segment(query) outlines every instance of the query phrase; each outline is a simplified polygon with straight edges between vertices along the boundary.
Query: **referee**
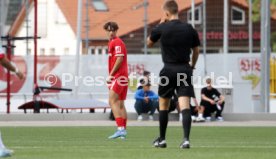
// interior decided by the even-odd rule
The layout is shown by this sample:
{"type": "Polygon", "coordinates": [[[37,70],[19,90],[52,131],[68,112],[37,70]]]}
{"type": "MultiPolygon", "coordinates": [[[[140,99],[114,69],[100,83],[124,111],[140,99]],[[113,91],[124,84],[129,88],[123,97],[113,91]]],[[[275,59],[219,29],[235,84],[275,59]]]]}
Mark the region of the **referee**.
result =
{"type": "Polygon", "coordinates": [[[170,100],[173,94],[173,92],[176,88],[181,113],[183,117],[182,121],[184,138],[182,143],[180,144],[180,148],[186,149],[190,148],[189,136],[191,127],[190,98],[193,94],[193,86],[191,80],[192,74],[196,64],[198,58],[200,41],[197,33],[195,29],[189,24],[180,21],[178,17],[178,5],[176,1],[172,0],[167,0],[163,5],[163,16],[161,19],[160,24],[155,27],[152,31],[150,36],[148,37],[147,44],[150,47],[160,39],[162,58],[164,66],[159,75],[161,80],[158,90],[159,98],[159,127],[160,135],[153,143],[154,147],[167,148],[166,139],[166,132],[168,121],[168,113],[170,100]],[[192,58],[190,63],[190,55],[192,51],[192,58]],[[167,81],[169,80],[168,84],[164,85],[167,81]]]}

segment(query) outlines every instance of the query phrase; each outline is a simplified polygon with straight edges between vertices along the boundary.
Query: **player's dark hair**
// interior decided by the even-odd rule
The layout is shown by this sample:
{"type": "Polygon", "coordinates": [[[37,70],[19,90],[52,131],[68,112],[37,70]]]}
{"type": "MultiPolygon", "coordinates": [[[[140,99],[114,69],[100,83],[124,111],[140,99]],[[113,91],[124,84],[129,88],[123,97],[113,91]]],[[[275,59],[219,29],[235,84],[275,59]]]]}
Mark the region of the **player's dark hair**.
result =
{"type": "Polygon", "coordinates": [[[104,30],[109,31],[117,31],[119,28],[117,23],[115,22],[109,21],[111,22],[108,22],[103,26],[104,30]]]}
{"type": "Polygon", "coordinates": [[[168,11],[169,13],[174,14],[172,15],[178,14],[178,5],[176,1],[174,0],[168,0],[164,3],[163,8],[163,9],[168,11]]]}

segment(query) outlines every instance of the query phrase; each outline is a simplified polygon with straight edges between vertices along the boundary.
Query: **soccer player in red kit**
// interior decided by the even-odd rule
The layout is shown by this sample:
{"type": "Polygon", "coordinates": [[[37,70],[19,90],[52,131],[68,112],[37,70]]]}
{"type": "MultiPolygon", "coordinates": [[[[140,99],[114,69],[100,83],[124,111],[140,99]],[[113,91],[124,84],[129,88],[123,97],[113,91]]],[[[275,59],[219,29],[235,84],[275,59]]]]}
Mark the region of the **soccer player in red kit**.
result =
{"type": "MultiPolygon", "coordinates": [[[[12,65],[10,61],[5,57],[4,51],[2,47],[1,40],[0,43],[0,65],[1,65],[7,69],[13,72],[17,75],[19,79],[23,79],[24,77],[23,73],[20,71],[19,70],[19,69],[12,65]]],[[[1,134],[0,132],[0,158],[5,157],[11,156],[11,155],[13,151],[6,148],[2,141],[1,134]]],[[[1,74],[3,73],[2,71],[1,74]]]]}
{"type": "Polygon", "coordinates": [[[11,63],[5,56],[4,51],[2,47],[1,40],[0,43],[0,64],[7,69],[15,73],[18,77],[18,78],[23,79],[24,76],[23,73],[18,70],[18,68],[14,67],[11,63]]]}
{"type": "Polygon", "coordinates": [[[119,28],[116,22],[108,22],[104,25],[104,29],[107,33],[109,40],[108,46],[109,64],[109,75],[107,79],[107,82],[109,90],[109,103],[110,105],[115,118],[118,129],[117,130],[113,135],[109,136],[109,139],[114,139],[119,137],[121,138],[125,138],[127,133],[126,131],[127,115],[124,103],[124,101],[126,98],[128,87],[128,74],[127,55],[127,51],[124,43],[121,39],[116,36],[116,34],[119,28]]]}

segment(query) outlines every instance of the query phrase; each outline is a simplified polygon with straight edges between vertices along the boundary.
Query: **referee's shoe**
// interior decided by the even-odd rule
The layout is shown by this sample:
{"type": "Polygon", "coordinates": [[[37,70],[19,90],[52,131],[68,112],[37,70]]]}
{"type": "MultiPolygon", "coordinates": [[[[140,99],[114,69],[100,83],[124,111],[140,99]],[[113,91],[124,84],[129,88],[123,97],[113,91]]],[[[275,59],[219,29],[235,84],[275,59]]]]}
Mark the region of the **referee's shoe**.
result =
{"type": "Polygon", "coordinates": [[[180,144],[180,148],[185,149],[189,149],[190,148],[190,144],[189,141],[186,140],[184,141],[180,144]]]}
{"type": "Polygon", "coordinates": [[[166,148],[167,146],[166,141],[165,140],[160,138],[159,136],[158,138],[153,141],[153,146],[157,148],[166,148]]]}

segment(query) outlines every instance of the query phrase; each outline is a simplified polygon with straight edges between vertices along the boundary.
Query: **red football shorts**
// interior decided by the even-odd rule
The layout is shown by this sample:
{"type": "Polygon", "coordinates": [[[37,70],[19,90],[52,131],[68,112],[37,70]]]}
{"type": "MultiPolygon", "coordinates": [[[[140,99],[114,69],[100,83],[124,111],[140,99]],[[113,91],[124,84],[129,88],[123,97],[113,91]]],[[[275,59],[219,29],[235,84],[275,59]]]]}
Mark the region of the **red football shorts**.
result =
{"type": "Polygon", "coordinates": [[[119,98],[119,100],[125,100],[127,95],[128,87],[128,82],[123,81],[125,82],[123,82],[118,80],[119,79],[114,79],[109,85],[108,83],[108,88],[118,94],[119,98]]]}

